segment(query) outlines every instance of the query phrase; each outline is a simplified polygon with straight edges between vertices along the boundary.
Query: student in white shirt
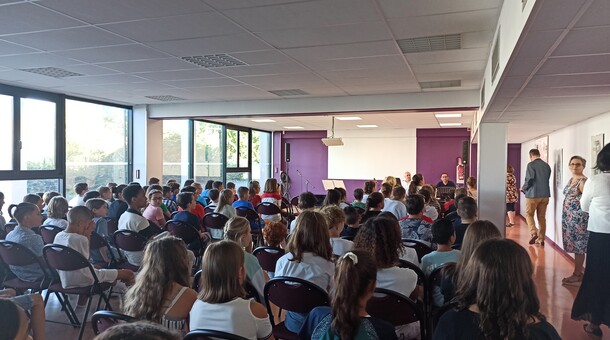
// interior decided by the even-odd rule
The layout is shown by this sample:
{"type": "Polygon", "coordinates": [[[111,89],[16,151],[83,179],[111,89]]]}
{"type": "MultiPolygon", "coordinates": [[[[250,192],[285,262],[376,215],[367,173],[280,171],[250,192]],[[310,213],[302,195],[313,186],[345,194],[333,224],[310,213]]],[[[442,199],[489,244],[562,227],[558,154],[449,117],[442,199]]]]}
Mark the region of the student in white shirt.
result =
{"type": "Polygon", "coordinates": [[[201,291],[190,312],[190,329],[209,329],[227,332],[249,339],[273,339],[271,322],[264,306],[252,300],[246,300],[241,297],[245,295],[243,287],[246,276],[244,253],[240,246],[232,241],[224,240],[208,245],[202,261],[201,291]]]}
{"type": "Polygon", "coordinates": [[[76,194],[69,202],[69,207],[84,206],[85,204],[84,199],[84,195],[88,192],[89,188],[87,183],[76,183],[74,187],[76,194]]]}
{"type": "MultiPolygon", "coordinates": [[[[291,236],[287,246],[287,253],[278,260],[276,264],[275,277],[282,276],[294,277],[306,280],[316,285],[327,292],[332,291],[332,279],[334,275],[334,265],[332,261],[332,248],[330,244],[330,239],[327,222],[322,214],[314,211],[304,211],[297,217],[296,227],[291,236]]],[[[286,312],[285,324],[288,330],[292,332],[297,333],[302,325],[306,315],[292,312],[286,312]]]]}
{"type": "Polygon", "coordinates": [[[319,212],[325,216],[329,229],[330,241],[334,255],[339,257],[352,250],[353,248],[353,242],[340,237],[340,233],[345,224],[345,215],[342,209],[335,205],[324,206],[319,212]]]}
{"type": "MultiPolygon", "coordinates": [[[[155,235],[155,230],[150,225],[149,221],[143,217],[140,211],[146,206],[146,198],[144,190],[138,185],[129,185],[123,189],[122,194],[129,207],[126,212],[121,215],[118,222],[118,230],[130,230],[138,233],[148,239],[155,235]]],[[[128,262],[136,266],[140,266],[143,256],[144,251],[124,251],[128,262]]]]}
{"type": "Polygon", "coordinates": [[[384,207],[382,211],[387,211],[391,213],[399,220],[407,216],[408,215],[404,201],[406,194],[406,189],[401,186],[395,186],[392,191],[392,198],[384,201],[384,207]]]}
{"type": "Polygon", "coordinates": [[[50,225],[59,227],[65,229],[68,225],[68,221],[65,219],[69,209],[68,201],[64,197],[60,196],[56,196],[49,201],[47,213],[47,218],[43,223],[43,225],[50,225]]]}
{"type": "MultiPolygon", "coordinates": [[[[93,220],[93,214],[86,206],[81,206],[72,208],[68,214],[69,224],[65,231],[60,232],[55,236],[54,243],[69,247],[82,254],[85,258],[89,259],[89,241],[91,234],[95,227],[95,223],[93,220]]],[[[58,270],[59,277],[63,288],[70,288],[85,287],[94,283],[94,279],[88,267],[75,271],[64,271],[58,270]]],[[[124,269],[98,269],[94,268],[94,270],[99,282],[114,282],[118,280],[128,283],[133,282],[134,276],[132,271],[124,269]]],[[[82,306],[85,302],[85,296],[79,296],[78,306],[82,306]]]]}

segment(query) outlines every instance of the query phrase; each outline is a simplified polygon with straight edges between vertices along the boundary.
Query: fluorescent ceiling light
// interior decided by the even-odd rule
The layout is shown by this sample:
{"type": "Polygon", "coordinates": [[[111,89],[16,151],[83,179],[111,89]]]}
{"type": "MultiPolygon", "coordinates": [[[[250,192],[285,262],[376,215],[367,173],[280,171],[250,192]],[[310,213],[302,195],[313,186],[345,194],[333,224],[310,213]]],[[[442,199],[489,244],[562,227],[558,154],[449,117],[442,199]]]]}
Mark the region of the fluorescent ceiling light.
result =
{"type": "Polygon", "coordinates": [[[346,121],[351,121],[362,120],[362,118],[358,117],[336,117],[337,120],[346,121]]]}
{"type": "Polygon", "coordinates": [[[463,124],[461,123],[440,123],[440,126],[444,127],[453,126],[460,126],[463,124]]]}
{"type": "Polygon", "coordinates": [[[357,125],[358,128],[377,128],[378,126],[379,125],[375,125],[371,124],[372,125],[357,125]]]}
{"type": "Polygon", "coordinates": [[[285,129],[304,129],[304,127],[300,126],[284,126],[285,129]]]}
{"type": "Polygon", "coordinates": [[[275,120],[269,119],[252,119],[253,122],[262,123],[272,122],[276,122],[275,120]]]}
{"type": "Polygon", "coordinates": [[[461,118],[462,116],[462,114],[460,113],[444,113],[440,114],[435,114],[435,117],[438,118],[461,118]]]}

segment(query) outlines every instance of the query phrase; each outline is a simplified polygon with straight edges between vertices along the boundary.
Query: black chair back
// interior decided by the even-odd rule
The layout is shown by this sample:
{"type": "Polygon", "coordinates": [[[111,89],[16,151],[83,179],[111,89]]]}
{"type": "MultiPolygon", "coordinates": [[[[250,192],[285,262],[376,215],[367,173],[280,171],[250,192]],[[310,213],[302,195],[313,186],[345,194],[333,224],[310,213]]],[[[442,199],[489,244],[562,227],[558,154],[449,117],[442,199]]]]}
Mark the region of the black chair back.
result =
{"type": "Polygon", "coordinates": [[[207,228],[214,229],[218,229],[223,230],[226,223],[229,219],[228,217],[224,215],[219,213],[212,212],[204,215],[203,221],[203,225],[207,228]]]}
{"type": "Polygon", "coordinates": [[[106,218],[107,222],[107,229],[108,235],[113,235],[118,229],[118,221],[112,218],[106,218]]]}
{"type": "Polygon", "coordinates": [[[197,239],[200,239],[199,233],[195,226],[193,226],[185,222],[177,220],[170,220],[166,222],[164,227],[170,234],[183,240],[187,245],[197,239]]]}
{"type": "Polygon", "coordinates": [[[90,268],[94,278],[96,279],[96,276],[90,263],[81,253],[71,248],[65,246],[54,244],[44,246],[43,250],[43,254],[46,262],[50,268],[63,271],[73,271],[85,268],[90,268]]]}
{"type": "Polygon", "coordinates": [[[202,270],[200,270],[196,272],[193,278],[193,280],[192,289],[199,293],[201,285],[201,280],[202,270]]]}
{"type": "Polygon", "coordinates": [[[260,265],[262,269],[268,272],[275,272],[276,264],[279,258],[285,254],[285,250],[275,247],[264,246],[255,248],[252,254],[257,258],[260,265]]]}
{"type": "Polygon", "coordinates": [[[248,339],[237,335],[225,332],[215,330],[205,329],[196,329],[188,333],[182,340],[212,340],[216,339],[231,340],[246,340],[248,339]]]}
{"type": "Polygon", "coordinates": [[[5,264],[15,266],[24,266],[33,264],[37,264],[41,265],[39,260],[32,251],[24,246],[14,242],[3,240],[0,243],[0,257],[5,264]]]}
{"type": "Polygon", "coordinates": [[[264,289],[264,294],[265,302],[272,326],[275,326],[273,315],[271,308],[271,303],[284,310],[300,313],[308,313],[314,308],[320,306],[330,306],[330,300],[328,295],[325,290],[306,280],[292,277],[282,277],[276,277],[267,282],[264,289]]]}
{"type": "Polygon", "coordinates": [[[45,245],[54,243],[54,239],[55,237],[59,232],[63,231],[63,229],[59,227],[51,225],[44,225],[40,227],[40,234],[42,238],[45,245]]]}
{"type": "Polygon", "coordinates": [[[405,239],[402,239],[403,244],[405,247],[412,248],[416,250],[418,256],[418,260],[421,262],[422,257],[432,252],[432,248],[427,244],[420,240],[404,238],[405,239]]]}
{"type": "Polygon", "coordinates": [[[236,214],[239,216],[246,218],[250,222],[260,222],[260,219],[258,213],[252,209],[251,209],[247,207],[240,207],[236,208],[236,214]]]}
{"type": "Polygon", "coordinates": [[[291,199],[290,204],[295,207],[298,207],[298,204],[299,198],[300,197],[296,196],[291,199]]]}
{"type": "Polygon", "coordinates": [[[256,207],[256,211],[260,214],[269,215],[273,215],[280,214],[281,212],[281,208],[276,205],[272,203],[268,202],[262,202],[256,207]]]}
{"type": "Polygon", "coordinates": [[[426,339],[425,335],[424,318],[424,311],[411,299],[403,295],[393,291],[385,289],[377,288],[372,298],[368,301],[366,311],[372,316],[389,322],[396,327],[410,323],[420,321],[421,339],[426,339]]]}
{"type": "Polygon", "coordinates": [[[128,230],[117,230],[113,235],[115,245],[120,249],[127,251],[143,251],[147,242],[146,238],[134,231],[128,230]]]}
{"type": "Polygon", "coordinates": [[[98,311],[93,314],[91,318],[91,322],[93,330],[95,335],[99,335],[105,331],[109,328],[123,322],[126,323],[138,321],[138,320],[130,316],[123,314],[111,311],[104,310],[102,311],[98,311]]]}
{"type": "Polygon", "coordinates": [[[214,208],[211,208],[206,206],[204,209],[205,214],[214,212],[214,208]]]}
{"type": "Polygon", "coordinates": [[[7,222],[4,226],[4,230],[7,235],[19,224],[16,222],[7,222]]]}

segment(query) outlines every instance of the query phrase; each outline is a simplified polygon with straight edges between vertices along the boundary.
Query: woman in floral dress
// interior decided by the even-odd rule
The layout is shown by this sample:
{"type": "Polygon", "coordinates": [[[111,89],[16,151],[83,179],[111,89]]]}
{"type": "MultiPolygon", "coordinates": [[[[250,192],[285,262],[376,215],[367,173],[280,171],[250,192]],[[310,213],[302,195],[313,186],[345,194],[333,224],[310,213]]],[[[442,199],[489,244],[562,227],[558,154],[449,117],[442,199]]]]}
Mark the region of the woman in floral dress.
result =
{"type": "Polygon", "coordinates": [[[515,204],[518,200],[519,196],[517,188],[516,176],[515,178],[514,173],[514,168],[510,165],[507,166],[506,185],[506,205],[509,222],[505,227],[511,227],[514,225],[515,215],[515,204]]]}
{"type": "Polygon", "coordinates": [[[579,156],[574,156],[570,158],[569,166],[572,176],[564,189],[564,199],[562,213],[562,223],[563,247],[566,252],[575,254],[575,268],[573,274],[569,277],[563,279],[561,284],[579,286],[582,281],[583,264],[585,259],[588,237],[587,224],[588,226],[588,213],[581,210],[580,200],[585,182],[588,178],[582,173],[586,164],[586,160],[579,156]]]}

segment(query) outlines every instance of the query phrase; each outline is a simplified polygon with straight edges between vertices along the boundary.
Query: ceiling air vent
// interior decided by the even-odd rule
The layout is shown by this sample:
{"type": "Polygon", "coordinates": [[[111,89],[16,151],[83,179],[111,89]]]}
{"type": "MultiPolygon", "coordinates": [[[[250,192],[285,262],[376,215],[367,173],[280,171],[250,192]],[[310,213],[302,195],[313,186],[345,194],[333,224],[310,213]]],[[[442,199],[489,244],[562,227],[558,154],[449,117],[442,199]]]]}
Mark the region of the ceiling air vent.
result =
{"type": "Polygon", "coordinates": [[[277,90],[267,91],[273,94],[281,97],[296,96],[300,96],[309,95],[309,93],[299,89],[288,89],[284,90],[277,90]]]}
{"type": "Polygon", "coordinates": [[[83,74],[73,72],[58,68],[52,67],[44,67],[42,68],[38,68],[20,69],[21,71],[28,72],[60,79],[63,78],[79,76],[83,76],[83,74]]]}
{"type": "Polygon", "coordinates": [[[213,54],[211,55],[195,56],[181,57],[181,59],[188,62],[201,67],[208,68],[215,68],[228,67],[248,65],[246,63],[230,55],[226,54],[213,54]]]}
{"type": "Polygon", "coordinates": [[[156,100],[166,102],[177,101],[181,101],[186,100],[186,99],[170,95],[162,95],[158,96],[145,96],[145,97],[156,100]]]}
{"type": "Polygon", "coordinates": [[[421,82],[419,83],[421,88],[424,89],[440,88],[459,87],[461,86],[461,80],[449,80],[445,81],[441,81],[421,82]]]}
{"type": "Polygon", "coordinates": [[[400,48],[403,53],[416,53],[448,50],[461,49],[461,34],[451,34],[449,35],[443,35],[423,37],[403,39],[397,41],[400,48]]]}

